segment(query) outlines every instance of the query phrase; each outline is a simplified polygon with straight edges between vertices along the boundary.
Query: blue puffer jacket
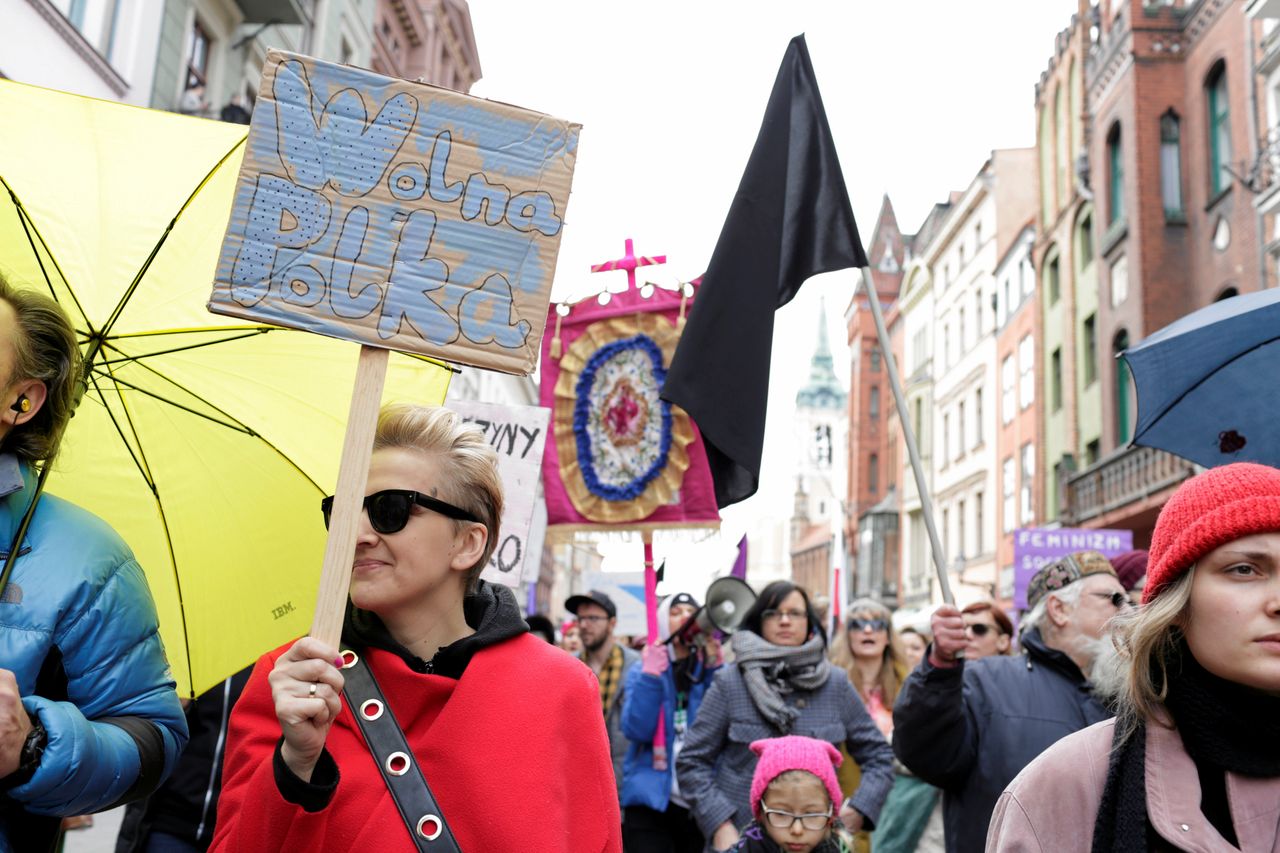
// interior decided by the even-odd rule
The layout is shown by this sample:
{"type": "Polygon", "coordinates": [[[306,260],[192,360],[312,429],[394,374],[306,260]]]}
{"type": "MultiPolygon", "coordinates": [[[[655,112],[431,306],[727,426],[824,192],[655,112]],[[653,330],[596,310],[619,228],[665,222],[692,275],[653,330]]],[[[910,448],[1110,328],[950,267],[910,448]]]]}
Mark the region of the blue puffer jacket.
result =
{"type": "MultiPolygon", "coordinates": [[[[0,794],[0,852],[29,845],[33,825],[46,824],[31,815],[74,815],[93,812],[149,794],[171,772],[187,740],[188,730],[158,632],[157,615],[143,572],[126,544],[102,519],[48,493],[40,499],[7,588],[0,597],[0,666],[14,672],[24,706],[48,731],[48,744],[32,779],[0,794]]],[[[35,490],[33,473],[9,454],[0,456],[0,549],[7,548],[35,490]]]]}
{"type": "MultiPolygon", "coordinates": [[[[623,766],[623,781],[620,798],[622,807],[637,805],[664,812],[669,804],[675,761],[673,746],[675,739],[674,713],[676,702],[675,674],[671,666],[660,676],[645,674],[641,665],[632,668],[627,676],[622,717],[622,730],[629,743],[623,766]],[[668,765],[666,771],[653,768],[653,744],[660,706],[664,719],[668,765]]],[[[701,672],[701,678],[689,688],[687,728],[692,726],[704,694],[719,666],[701,672]]]]}

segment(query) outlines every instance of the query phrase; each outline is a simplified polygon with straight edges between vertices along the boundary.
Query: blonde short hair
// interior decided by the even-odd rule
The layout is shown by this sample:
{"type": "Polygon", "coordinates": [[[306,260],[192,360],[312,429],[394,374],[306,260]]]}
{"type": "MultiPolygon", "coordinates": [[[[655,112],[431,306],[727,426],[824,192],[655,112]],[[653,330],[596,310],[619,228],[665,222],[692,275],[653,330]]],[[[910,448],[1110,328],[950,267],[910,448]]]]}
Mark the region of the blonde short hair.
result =
{"type": "MultiPolygon", "coordinates": [[[[469,512],[482,522],[487,532],[487,541],[481,558],[466,572],[466,590],[473,591],[480,575],[497,546],[504,503],[503,488],[497,465],[497,454],[479,428],[464,422],[457,413],[445,408],[390,403],[380,410],[373,449],[404,448],[435,456],[440,460],[441,498],[469,512]]],[[[470,522],[454,520],[455,529],[460,531],[470,522]]]]}

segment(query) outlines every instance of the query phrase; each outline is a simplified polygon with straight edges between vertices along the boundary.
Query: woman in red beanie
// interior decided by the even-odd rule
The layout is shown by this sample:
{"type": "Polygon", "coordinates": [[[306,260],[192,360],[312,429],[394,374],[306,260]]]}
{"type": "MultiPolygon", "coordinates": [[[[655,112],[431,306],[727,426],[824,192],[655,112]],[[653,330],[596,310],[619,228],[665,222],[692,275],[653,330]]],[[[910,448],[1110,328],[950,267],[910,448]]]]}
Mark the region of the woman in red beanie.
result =
{"type": "Polygon", "coordinates": [[[986,850],[1040,851],[1048,838],[1053,850],[1142,851],[1150,849],[1280,851],[1280,469],[1238,462],[1205,472],[1183,483],[1161,512],[1154,532],[1142,609],[1118,618],[1116,641],[1122,668],[1118,716],[1064,738],[1031,763],[1004,791],[992,819],[986,850]]]}

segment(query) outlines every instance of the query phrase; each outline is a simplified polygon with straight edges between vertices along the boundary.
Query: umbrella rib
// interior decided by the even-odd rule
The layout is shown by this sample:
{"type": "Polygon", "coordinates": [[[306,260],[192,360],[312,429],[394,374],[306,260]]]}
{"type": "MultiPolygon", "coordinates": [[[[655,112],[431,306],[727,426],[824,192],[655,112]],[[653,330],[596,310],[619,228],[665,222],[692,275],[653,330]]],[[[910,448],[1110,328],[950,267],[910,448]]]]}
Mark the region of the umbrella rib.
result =
{"type": "MultiPolygon", "coordinates": [[[[226,422],[149,390],[109,373],[99,374],[108,377],[113,382],[194,415],[237,432],[252,436],[256,435],[252,430],[245,426],[226,422]]],[[[214,406],[193,393],[192,396],[216,410],[214,406]]],[[[184,387],[162,376],[180,389],[189,393],[184,387]]],[[[139,367],[147,367],[140,364],[139,367]]]]}
{"type": "Polygon", "coordinates": [[[112,334],[111,340],[120,340],[173,335],[198,334],[208,334],[243,331],[251,331],[261,333],[286,330],[280,327],[265,325],[229,325],[225,326],[202,326],[183,328],[152,330],[112,334]]]}
{"type": "MultiPolygon", "coordinates": [[[[1147,428],[1142,431],[1144,435],[1149,432],[1168,414],[1190,394],[1211,378],[1236,361],[1263,347],[1280,340],[1280,336],[1275,336],[1259,343],[1217,365],[1192,385],[1187,388],[1172,401],[1157,415],[1153,418],[1147,428]]],[[[1138,438],[1136,434],[1132,440],[1135,444],[1138,438]]],[[[1132,373],[1132,365],[1130,361],[1129,368],[1132,373]]]]}
{"type": "MultiPolygon", "coordinates": [[[[53,298],[58,301],[53,283],[35,245],[35,238],[39,239],[40,244],[48,255],[51,264],[66,285],[67,280],[56,259],[28,213],[14,191],[1,176],[0,182],[9,193],[37,263],[53,298]]],[[[72,301],[92,334],[93,326],[68,283],[67,289],[72,301]]]]}
{"type": "MultiPolygon", "coordinates": [[[[92,384],[111,421],[144,481],[152,493],[156,495],[156,487],[148,471],[144,468],[143,463],[134,451],[133,447],[107,401],[102,388],[92,375],[89,380],[92,384]]],[[[130,422],[131,430],[136,440],[137,435],[130,422]]]]}
{"type": "Polygon", "coordinates": [[[98,361],[99,365],[111,365],[125,363],[138,363],[143,359],[182,352],[212,345],[226,343],[256,336],[267,331],[266,327],[242,334],[179,347],[136,355],[127,355],[120,358],[98,361]]]}
{"type": "Polygon", "coordinates": [[[127,386],[139,392],[175,406],[190,413],[257,439],[287,463],[319,492],[324,491],[307,472],[300,467],[286,454],[265,437],[246,425],[242,424],[232,415],[180,383],[154,369],[150,365],[138,362],[136,366],[151,373],[160,379],[172,385],[235,423],[230,424],[184,406],[112,375],[113,381],[127,386]]]}
{"type": "MultiPolygon", "coordinates": [[[[182,615],[183,639],[187,660],[189,684],[194,695],[194,683],[191,669],[190,640],[187,630],[185,608],[181,579],[177,569],[177,560],[163,501],[159,498],[158,489],[153,479],[144,475],[155,501],[169,556],[172,575],[177,597],[179,610],[182,615]]],[[[136,426],[129,413],[129,408],[117,385],[114,390],[120,401],[124,414],[138,447],[135,464],[139,464],[140,472],[144,465],[149,471],[149,462],[136,426]],[[141,464],[137,457],[141,456],[141,464]]],[[[108,405],[107,409],[119,431],[120,428],[108,405]]],[[[134,456],[133,449],[125,440],[130,453],[134,456]]],[[[106,373],[113,381],[120,382],[117,378],[106,373]]],[[[101,395],[101,389],[95,381],[95,387],[101,395]]]]}
{"type": "Polygon", "coordinates": [[[103,327],[102,334],[107,334],[117,320],[144,277],[181,216],[214,175],[238,149],[244,145],[247,139],[247,131],[246,136],[237,141],[209,171],[194,189],[172,218],[103,327]]]}

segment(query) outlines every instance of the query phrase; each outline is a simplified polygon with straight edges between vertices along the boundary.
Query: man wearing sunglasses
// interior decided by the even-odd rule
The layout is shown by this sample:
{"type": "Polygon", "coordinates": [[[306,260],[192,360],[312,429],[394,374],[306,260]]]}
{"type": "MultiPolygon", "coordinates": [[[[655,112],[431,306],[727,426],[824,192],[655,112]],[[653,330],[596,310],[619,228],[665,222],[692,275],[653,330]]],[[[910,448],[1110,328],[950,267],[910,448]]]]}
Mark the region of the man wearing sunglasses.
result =
{"type": "Polygon", "coordinates": [[[994,655],[975,661],[955,656],[968,650],[974,632],[965,616],[953,606],[940,606],[931,619],[934,641],[924,661],[907,677],[894,709],[893,751],[914,774],[943,790],[946,846],[951,853],[983,849],[992,811],[1001,792],[1025,766],[1060,738],[1112,716],[1093,693],[1088,677],[1110,619],[1129,603],[1110,563],[1098,552],[1078,552],[1045,565],[1032,579],[1028,589],[1029,612],[1023,620],[1020,657],[994,655]]]}

